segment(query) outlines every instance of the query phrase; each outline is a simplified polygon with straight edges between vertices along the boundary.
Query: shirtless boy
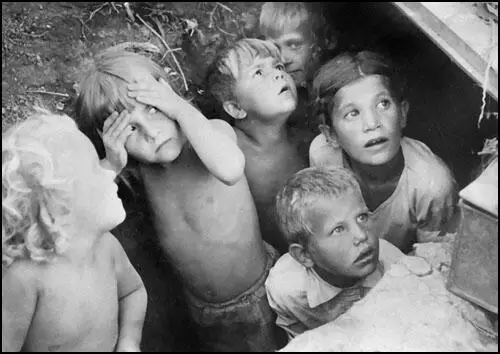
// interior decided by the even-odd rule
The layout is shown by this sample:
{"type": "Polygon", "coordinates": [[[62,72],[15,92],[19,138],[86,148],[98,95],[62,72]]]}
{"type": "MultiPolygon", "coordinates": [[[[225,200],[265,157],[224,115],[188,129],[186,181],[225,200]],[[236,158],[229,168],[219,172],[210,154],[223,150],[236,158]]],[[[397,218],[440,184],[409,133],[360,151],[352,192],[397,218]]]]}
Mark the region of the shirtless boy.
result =
{"type": "Polygon", "coordinates": [[[115,131],[114,137],[122,137],[122,149],[126,150],[130,162],[135,163],[149,202],[154,222],[163,250],[179,273],[185,285],[190,310],[206,350],[233,351],[263,351],[276,349],[273,336],[274,316],[270,309],[265,295],[264,282],[270,268],[277,257],[274,250],[262,241],[254,203],[244,173],[244,156],[236,143],[236,136],[230,125],[221,120],[208,120],[173,89],[165,71],[148,58],[133,53],[108,50],[97,57],[94,68],[89,71],[82,84],[77,109],[80,126],[115,131]],[[109,114],[115,111],[122,113],[113,115],[104,123],[109,114]]]}
{"type": "Polygon", "coordinates": [[[245,155],[246,161],[245,171],[258,212],[263,238],[282,253],[287,251],[288,246],[276,223],[274,198],[278,190],[286,180],[296,172],[308,166],[308,147],[313,135],[308,132],[290,127],[286,122],[297,106],[297,92],[293,79],[284,69],[279,50],[272,42],[255,39],[242,39],[233,46],[222,51],[214,61],[208,73],[207,80],[210,92],[218,99],[223,108],[233,119],[239,146],[245,155]]]}
{"type": "Polygon", "coordinates": [[[147,302],[147,295],[141,279],[131,264],[119,242],[109,231],[124,220],[125,214],[122,204],[117,195],[117,186],[113,181],[115,174],[100,166],[97,154],[91,143],[79,130],[70,117],[41,112],[8,130],[2,139],[2,351],[139,351],[147,302]]]}

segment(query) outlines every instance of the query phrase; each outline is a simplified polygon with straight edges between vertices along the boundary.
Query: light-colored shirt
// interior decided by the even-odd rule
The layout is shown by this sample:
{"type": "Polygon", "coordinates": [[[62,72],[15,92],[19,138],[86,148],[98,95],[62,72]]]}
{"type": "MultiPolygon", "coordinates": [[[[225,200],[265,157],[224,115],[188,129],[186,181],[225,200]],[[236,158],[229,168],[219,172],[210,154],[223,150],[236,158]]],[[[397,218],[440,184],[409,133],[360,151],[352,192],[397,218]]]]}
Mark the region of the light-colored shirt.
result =
{"type": "MultiPolygon", "coordinates": [[[[393,193],[373,211],[373,232],[380,238],[386,239],[406,253],[410,252],[415,242],[421,242],[438,241],[439,237],[445,235],[448,223],[455,211],[458,195],[455,181],[447,165],[423,143],[411,138],[403,137],[401,141],[402,152],[404,157],[404,168],[396,187],[393,193]]],[[[309,151],[310,166],[341,166],[349,168],[349,164],[345,160],[341,149],[333,146],[327,142],[324,134],[319,134],[311,143],[309,151]]]]}
{"type": "Polygon", "coordinates": [[[353,286],[348,288],[338,288],[323,280],[314,269],[306,267],[293,258],[289,253],[283,254],[271,270],[265,283],[267,297],[270,305],[277,315],[276,324],[287,332],[289,339],[307,330],[315,328],[332,321],[346,311],[366,294],[367,290],[373,287],[383,275],[384,270],[397,261],[404,255],[400,250],[385,240],[379,240],[379,262],[376,270],[353,286]]]}

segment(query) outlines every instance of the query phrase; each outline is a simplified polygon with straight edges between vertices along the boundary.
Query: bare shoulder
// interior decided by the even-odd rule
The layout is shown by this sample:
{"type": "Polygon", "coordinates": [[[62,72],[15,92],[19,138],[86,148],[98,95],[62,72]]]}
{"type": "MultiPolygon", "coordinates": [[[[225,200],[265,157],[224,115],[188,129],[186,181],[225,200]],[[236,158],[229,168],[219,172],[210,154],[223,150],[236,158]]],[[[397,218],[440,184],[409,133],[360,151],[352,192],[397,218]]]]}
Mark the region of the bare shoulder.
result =
{"type": "Polygon", "coordinates": [[[233,128],[230,124],[223,120],[219,119],[211,119],[210,122],[213,128],[218,131],[227,135],[233,139],[235,142],[236,140],[236,136],[235,132],[233,128]]]}
{"type": "Polygon", "coordinates": [[[312,141],[309,147],[309,161],[311,166],[319,166],[317,167],[326,166],[342,166],[343,162],[341,161],[343,160],[342,151],[340,147],[335,147],[328,142],[324,134],[320,133],[312,141]]]}
{"type": "Polygon", "coordinates": [[[125,251],[122,245],[116,237],[110,232],[106,232],[102,237],[101,242],[101,251],[113,257],[113,260],[117,260],[125,255],[125,251]]]}
{"type": "Polygon", "coordinates": [[[42,266],[31,260],[17,260],[8,267],[2,267],[2,295],[7,292],[28,291],[36,291],[39,281],[41,278],[42,266]]]}

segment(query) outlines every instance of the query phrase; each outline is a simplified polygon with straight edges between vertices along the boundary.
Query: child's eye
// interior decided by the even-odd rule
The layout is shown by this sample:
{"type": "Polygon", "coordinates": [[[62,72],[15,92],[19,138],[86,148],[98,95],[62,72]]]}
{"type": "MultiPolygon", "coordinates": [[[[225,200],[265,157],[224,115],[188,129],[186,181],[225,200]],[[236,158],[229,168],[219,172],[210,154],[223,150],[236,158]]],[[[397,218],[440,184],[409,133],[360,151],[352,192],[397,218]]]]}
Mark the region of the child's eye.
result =
{"type": "Polygon", "coordinates": [[[367,213],[361,213],[358,217],[358,222],[363,224],[367,222],[368,222],[369,218],[369,214],[367,213]]]}
{"type": "Polygon", "coordinates": [[[262,76],[263,72],[261,69],[259,69],[255,71],[254,76],[262,76]]]}
{"type": "Polygon", "coordinates": [[[391,101],[388,99],[383,99],[380,103],[379,101],[378,108],[384,109],[388,109],[391,105],[391,101]]]}
{"type": "Polygon", "coordinates": [[[133,131],[137,130],[137,127],[134,125],[130,125],[131,131],[133,131]]]}
{"type": "Polygon", "coordinates": [[[281,71],[285,71],[283,70],[285,69],[283,64],[277,64],[276,66],[276,70],[277,69],[281,71]]]}
{"type": "Polygon", "coordinates": [[[342,233],[345,229],[344,226],[338,226],[334,228],[332,232],[332,234],[338,234],[342,233]]]}
{"type": "Polygon", "coordinates": [[[359,115],[359,111],[357,110],[353,110],[349,112],[344,116],[347,119],[353,119],[359,115]]]}

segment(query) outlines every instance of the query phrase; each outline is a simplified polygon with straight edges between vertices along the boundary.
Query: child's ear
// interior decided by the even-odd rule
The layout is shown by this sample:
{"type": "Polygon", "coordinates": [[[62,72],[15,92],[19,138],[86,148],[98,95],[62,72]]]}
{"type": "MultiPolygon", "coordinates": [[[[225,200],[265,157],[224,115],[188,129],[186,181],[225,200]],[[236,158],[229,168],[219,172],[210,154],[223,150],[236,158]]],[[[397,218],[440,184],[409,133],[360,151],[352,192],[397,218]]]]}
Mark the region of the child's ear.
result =
{"type": "Polygon", "coordinates": [[[223,104],[223,108],[226,112],[227,113],[235,119],[243,119],[247,116],[247,112],[239,106],[236,102],[232,101],[224,101],[223,104]]]}
{"type": "Polygon", "coordinates": [[[407,124],[407,116],[409,109],[409,102],[405,100],[404,99],[401,103],[401,129],[405,128],[407,124]]]}
{"type": "Polygon", "coordinates": [[[300,263],[306,267],[309,268],[313,267],[314,263],[310,256],[309,252],[305,249],[305,247],[298,243],[293,243],[289,245],[289,252],[292,257],[300,263]]]}
{"type": "Polygon", "coordinates": [[[332,128],[325,124],[320,124],[318,128],[319,128],[320,132],[324,135],[327,142],[329,144],[335,148],[339,148],[340,146],[337,139],[335,132],[333,132],[332,128]]]}

